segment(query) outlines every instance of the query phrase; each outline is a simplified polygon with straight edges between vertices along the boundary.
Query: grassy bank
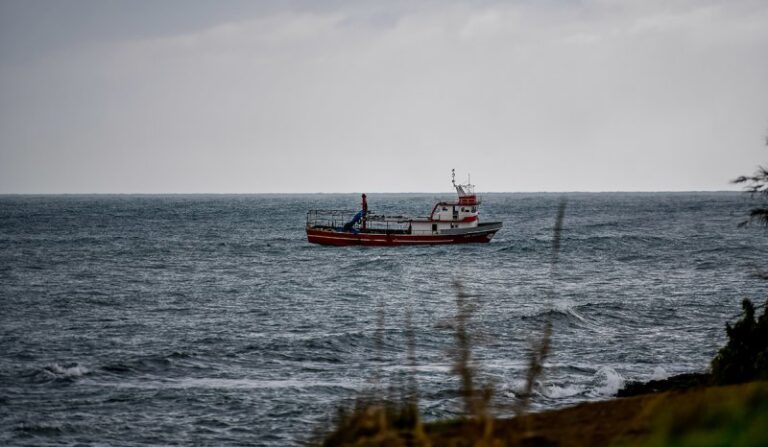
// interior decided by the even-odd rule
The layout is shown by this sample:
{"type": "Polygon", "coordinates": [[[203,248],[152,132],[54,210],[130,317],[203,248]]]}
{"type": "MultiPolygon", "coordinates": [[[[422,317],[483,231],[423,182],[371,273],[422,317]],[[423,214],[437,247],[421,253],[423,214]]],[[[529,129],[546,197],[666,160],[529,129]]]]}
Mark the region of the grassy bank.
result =
{"type": "Polygon", "coordinates": [[[509,419],[493,420],[492,436],[484,436],[482,424],[471,421],[456,421],[425,424],[424,430],[431,446],[526,446],[530,445],[555,446],[761,446],[768,445],[768,382],[755,382],[746,384],[692,389],[680,392],[666,392],[580,404],[573,407],[509,419]]]}
{"type": "Polygon", "coordinates": [[[352,424],[326,438],[324,446],[438,446],[455,447],[484,446],[489,447],[528,446],[768,446],[768,382],[761,381],[738,385],[716,386],[650,394],[581,404],[570,408],[531,414],[509,419],[476,418],[413,424],[401,418],[400,423],[384,427],[380,425],[382,416],[372,406],[352,424]]]}

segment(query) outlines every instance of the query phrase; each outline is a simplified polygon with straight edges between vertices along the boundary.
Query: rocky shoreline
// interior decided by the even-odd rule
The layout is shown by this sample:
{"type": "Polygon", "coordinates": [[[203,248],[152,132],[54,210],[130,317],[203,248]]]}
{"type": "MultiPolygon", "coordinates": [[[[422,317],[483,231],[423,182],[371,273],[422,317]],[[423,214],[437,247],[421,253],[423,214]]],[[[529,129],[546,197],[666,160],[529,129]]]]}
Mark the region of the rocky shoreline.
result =
{"type": "Polygon", "coordinates": [[[713,384],[713,379],[711,373],[706,372],[702,373],[686,373],[677,375],[664,379],[647,381],[649,382],[633,381],[627,382],[622,389],[617,392],[616,397],[629,397],[653,393],[657,393],[671,391],[679,391],[705,387],[713,384]]]}

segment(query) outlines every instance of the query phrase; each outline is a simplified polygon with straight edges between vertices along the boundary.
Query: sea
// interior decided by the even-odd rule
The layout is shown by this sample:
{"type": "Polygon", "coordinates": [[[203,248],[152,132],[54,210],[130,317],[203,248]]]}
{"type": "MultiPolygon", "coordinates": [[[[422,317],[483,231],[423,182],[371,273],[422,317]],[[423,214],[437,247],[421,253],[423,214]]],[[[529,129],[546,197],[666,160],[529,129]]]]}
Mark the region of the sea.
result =
{"type": "MultiPolygon", "coordinates": [[[[306,444],[331,428],[336,414],[363,396],[393,396],[415,377],[421,413],[426,420],[461,416],[463,409],[456,370],[458,318],[464,313],[476,385],[493,388],[492,409],[500,416],[509,415],[523,390],[531,350],[542,338],[547,321],[552,325],[551,350],[535,383],[531,412],[609,398],[628,381],[657,379],[680,373],[704,371],[726,338],[724,324],[738,320],[745,297],[762,304],[768,297],[768,282],[754,274],[767,268],[768,230],[756,226],[738,227],[757,200],[740,192],[696,193],[493,193],[482,195],[481,220],[503,222],[503,229],[487,244],[404,247],[325,247],[307,243],[304,227],[309,209],[355,209],[361,201],[358,194],[260,195],[124,195],[0,196],[0,445],[210,445],[297,446],[306,444]],[[565,203],[559,251],[552,248],[558,204],[565,203]]],[[[449,194],[368,194],[371,211],[426,216],[435,201],[453,199],[449,194]]]]}

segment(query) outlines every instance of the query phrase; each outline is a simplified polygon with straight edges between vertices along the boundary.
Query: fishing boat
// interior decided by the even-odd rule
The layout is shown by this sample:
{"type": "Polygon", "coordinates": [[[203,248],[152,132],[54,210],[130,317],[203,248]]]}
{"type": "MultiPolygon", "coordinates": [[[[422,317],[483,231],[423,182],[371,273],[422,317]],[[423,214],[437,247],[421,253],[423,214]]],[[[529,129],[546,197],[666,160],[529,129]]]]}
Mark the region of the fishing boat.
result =
{"type": "Polygon", "coordinates": [[[315,244],[341,246],[355,245],[374,246],[421,245],[438,244],[488,243],[502,226],[501,222],[480,222],[479,208],[481,203],[468,179],[467,184],[456,184],[454,169],[452,175],[452,183],[458,196],[454,202],[437,202],[428,217],[414,217],[379,214],[369,210],[366,195],[362,194],[361,210],[309,210],[306,219],[306,230],[308,241],[315,244]]]}

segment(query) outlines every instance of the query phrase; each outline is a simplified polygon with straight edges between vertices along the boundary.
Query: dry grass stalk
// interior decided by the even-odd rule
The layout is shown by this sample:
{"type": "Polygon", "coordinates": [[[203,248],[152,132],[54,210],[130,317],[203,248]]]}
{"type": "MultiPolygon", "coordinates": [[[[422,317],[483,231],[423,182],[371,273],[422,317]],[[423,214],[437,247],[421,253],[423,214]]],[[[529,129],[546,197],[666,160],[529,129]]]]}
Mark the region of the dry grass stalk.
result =
{"type": "Polygon", "coordinates": [[[373,340],[374,344],[374,350],[375,356],[374,361],[376,365],[374,372],[373,382],[374,384],[374,393],[380,394],[381,376],[381,364],[383,361],[383,350],[386,316],[386,311],[383,298],[380,298],[378,302],[376,315],[377,325],[373,340]]]}
{"type": "Polygon", "coordinates": [[[423,425],[418,410],[419,395],[418,390],[418,381],[416,376],[417,370],[416,346],[415,331],[413,326],[412,309],[410,303],[406,309],[405,318],[406,356],[409,369],[404,402],[407,413],[406,418],[413,420],[412,425],[413,445],[427,447],[431,446],[430,440],[424,431],[423,425]]]}
{"type": "MultiPolygon", "coordinates": [[[[467,300],[470,296],[466,294],[460,281],[454,281],[454,288],[456,292],[456,299],[457,311],[453,325],[456,344],[456,348],[453,353],[454,359],[453,371],[459,376],[461,384],[459,389],[464,405],[464,413],[475,420],[481,431],[481,436],[473,445],[477,447],[490,447],[494,445],[493,433],[494,419],[489,410],[491,400],[495,392],[494,386],[489,383],[477,389],[475,382],[476,369],[472,355],[474,340],[468,328],[469,322],[475,306],[467,300]]],[[[477,433],[472,425],[467,425],[467,429],[472,431],[465,434],[466,439],[477,438],[477,433]]]]}
{"type": "MultiPolygon", "coordinates": [[[[552,327],[551,315],[547,312],[542,333],[541,338],[532,342],[526,374],[526,379],[524,389],[516,410],[518,417],[524,417],[529,408],[530,400],[536,381],[539,380],[544,370],[544,363],[550,352],[551,347],[552,327]]],[[[550,262],[550,283],[549,298],[551,302],[554,298],[554,286],[557,266],[559,258],[564,217],[565,215],[566,201],[562,200],[558,206],[553,233],[552,250],[550,262]]]]}
{"type": "Polygon", "coordinates": [[[409,371],[406,387],[409,401],[416,403],[418,402],[418,384],[416,376],[417,368],[416,349],[415,332],[412,319],[412,308],[410,304],[406,307],[405,317],[406,358],[409,371]]]}
{"type": "Polygon", "coordinates": [[[464,403],[464,413],[468,415],[472,415],[476,414],[475,390],[474,388],[473,377],[474,372],[471,364],[472,356],[472,348],[470,335],[467,330],[467,324],[473,310],[467,301],[467,296],[463,289],[463,285],[458,281],[454,281],[454,287],[456,291],[456,301],[457,311],[454,323],[454,332],[456,344],[453,372],[459,376],[460,380],[460,394],[464,403]]]}

